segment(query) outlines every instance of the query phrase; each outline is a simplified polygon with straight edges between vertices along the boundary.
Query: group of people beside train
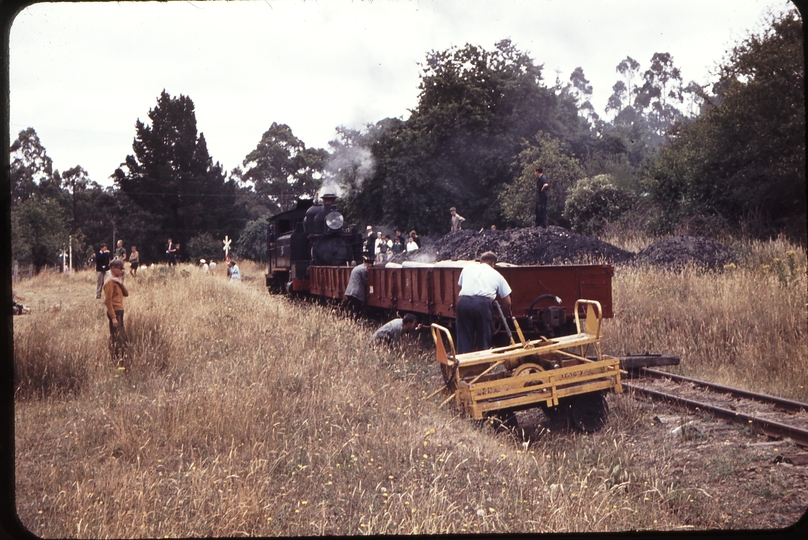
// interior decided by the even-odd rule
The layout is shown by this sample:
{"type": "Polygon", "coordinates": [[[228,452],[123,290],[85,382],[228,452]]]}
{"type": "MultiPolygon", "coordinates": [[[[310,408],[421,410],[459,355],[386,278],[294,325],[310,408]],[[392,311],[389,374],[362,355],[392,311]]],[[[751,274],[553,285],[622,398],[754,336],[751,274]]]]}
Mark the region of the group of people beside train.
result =
{"type": "Polygon", "coordinates": [[[415,230],[410,231],[405,237],[402,233],[402,230],[397,228],[393,237],[380,231],[374,231],[373,226],[368,225],[366,229],[366,238],[363,248],[364,256],[370,258],[373,262],[378,264],[388,262],[396,255],[401,253],[414,251],[421,248],[421,240],[415,230]]]}

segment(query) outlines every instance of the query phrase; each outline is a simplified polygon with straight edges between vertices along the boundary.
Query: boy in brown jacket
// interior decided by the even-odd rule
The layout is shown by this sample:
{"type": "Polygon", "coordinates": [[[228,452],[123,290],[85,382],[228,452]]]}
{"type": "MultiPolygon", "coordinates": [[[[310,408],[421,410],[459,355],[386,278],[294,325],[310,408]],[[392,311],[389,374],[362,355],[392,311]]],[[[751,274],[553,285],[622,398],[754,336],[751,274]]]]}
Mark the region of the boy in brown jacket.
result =
{"type": "Polygon", "coordinates": [[[125,343],[124,318],[124,297],[128,296],[128,290],[123,283],[122,278],[124,271],[124,264],[123,260],[117,259],[110,262],[110,271],[112,276],[103,286],[107,316],[109,320],[110,338],[110,352],[113,358],[121,362],[125,343]]]}

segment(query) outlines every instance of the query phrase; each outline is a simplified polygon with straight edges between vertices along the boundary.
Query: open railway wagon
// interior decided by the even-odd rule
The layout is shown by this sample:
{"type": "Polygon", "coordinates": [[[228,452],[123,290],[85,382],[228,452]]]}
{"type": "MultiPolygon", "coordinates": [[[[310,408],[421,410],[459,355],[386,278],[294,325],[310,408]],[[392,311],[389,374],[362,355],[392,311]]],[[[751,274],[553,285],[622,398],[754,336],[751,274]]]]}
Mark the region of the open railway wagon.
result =
{"type": "MultiPolygon", "coordinates": [[[[613,267],[609,265],[518,266],[497,264],[496,268],[512,287],[512,311],[516,316],[524,334],[531,338],[541,335],[551,337],[576,333],[572,311],[578,298],[596,299],[602,307],[602,318],[613,318],[611,278],[613,274],[613,267]]],[[[446,261],[434,264],[408,263],[401,265],[374,266],[368,270],[367,310],[389,314],[414,313],[420,317],[421,322],[436,322],[451,329],[454,325],[456,303],[460,292],[458,280],[463,267],[468,264],[480,264],[472,261],[446,261]]],[[[350,276],[351,267],[313,266],[308,268],[310,294],[318,297],[341,300],[350,276]]],[[[498,320],[493,343],[507,344],[506,330],[498,320]]]]}
{"type": "Polygon", "coordinates": [[[584,431],[596,431],[606,422],[608,407],[605,397],[606,392],[622,393],[620,359],[603,355],[600,348],[602,312],[600,302],[582,299],[575,302],[574,313],[576,334],[557,337],[526,340],[517,321],[512,319],[520,342],[511,341],[510,345],[457,355],[451,333],[447,328],[433,323],[430,328],[436,347],[436,357],[441,367],[447,387],[452,394],[444,403],[454,400],[457,407],[472,418],[481,419],[494,414],[500,416],[526,409],[540,407],[550,416],[566,415],[575,427],[584,431]],[[585,320],[581,320],[581,309],[585,309],[585,320]]]}

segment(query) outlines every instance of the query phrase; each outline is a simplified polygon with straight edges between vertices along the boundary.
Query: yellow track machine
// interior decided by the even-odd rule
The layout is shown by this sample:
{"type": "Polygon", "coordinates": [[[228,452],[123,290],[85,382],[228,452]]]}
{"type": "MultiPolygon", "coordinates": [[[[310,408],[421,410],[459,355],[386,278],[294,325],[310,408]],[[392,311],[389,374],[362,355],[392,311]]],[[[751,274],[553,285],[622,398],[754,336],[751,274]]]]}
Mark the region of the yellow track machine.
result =
{"type": "Polygon", "coordinates": [[[575,321],[577,333],[572,335],[526,341],[516,319],[512,319],[519,341],[515,342],[511,333],[511,345],[461,354],[456,353],[452,337],[448,329],[436,324],[431,324],[431,333],[436,346],[436,357],[441,366],[447,388],[452,394],[444,403],[454,400],[457,407],[473,418],[481,419],[494,414],[510,413],[539,406],[550,416],[566,415],[577,428],[586,431],[594,431],[602,427],[608,414],[605,392],[622,393],[620,362],[619,358],[602,355],[600,347],[602,310],[599,302],[581,299],[575,302],[575,321]],[[585,307],[586,313],[583,323],[580,317],[580,309],[585,307]]]}

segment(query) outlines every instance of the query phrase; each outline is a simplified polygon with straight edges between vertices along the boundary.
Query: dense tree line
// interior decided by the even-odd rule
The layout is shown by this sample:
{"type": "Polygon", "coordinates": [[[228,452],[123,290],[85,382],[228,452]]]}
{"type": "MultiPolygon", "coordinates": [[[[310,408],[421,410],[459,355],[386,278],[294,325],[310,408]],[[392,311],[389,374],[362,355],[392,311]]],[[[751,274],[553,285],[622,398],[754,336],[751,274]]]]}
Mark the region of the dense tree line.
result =
{"type": "Polygon", "coordinates": [[[308,148],[287,125],[273,123],[239,166],[228,173],[208,153],[204,135],[197,132],[194,104],[189,96],[161,93],[146,122],[136,120],[133,151],[113,173],[114,187],[101,187],[78,165],[61,172],[55,169],[33,127],[21,132],[10,148],[13,258],[39,267],[57,263],[59,251],[72,238],[75,259],[80,264],[104,241],[138,245],[145,261],[160,261],[167,236],[182,244],[186,257],[221,257],[221,237],[233,238],[240,257],[263,258],[268,216],[288,208],[298,197],[313,198],[325,183],[339,190],[349,223],[396,226],[434,235],[449,231],[448,207],[455,206],[467,219],[466,228],[532,225],[535,195],[534,168],[541,163],[552,184],[548,214],[550,223],[594,234],[607,225],[643,227],[653,233],[687,232],[705,234],[742,228],[747,235],[762,236],[784,232],[804,242],[806,213],[804,77],[801,17],[794,11],[771,18],[768,28],[739,42],[718,67],[717,81],[708,88],[692,81],[686,84],[670,53],[655,53],[646,67],[629,55],[615,67],[616,79],[603,118],[591,106],[593,88],[581,67],[548,85],[542,66],[505,39],[489,50],[471,44],[428,53],[423,64],[417,104],[407,119],[385,118],[360,130],[338,127],[328,149],[308,148]]]}

